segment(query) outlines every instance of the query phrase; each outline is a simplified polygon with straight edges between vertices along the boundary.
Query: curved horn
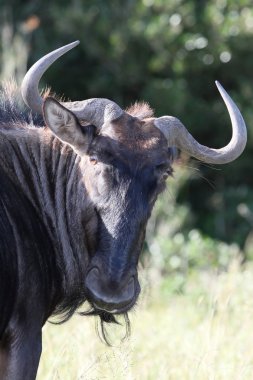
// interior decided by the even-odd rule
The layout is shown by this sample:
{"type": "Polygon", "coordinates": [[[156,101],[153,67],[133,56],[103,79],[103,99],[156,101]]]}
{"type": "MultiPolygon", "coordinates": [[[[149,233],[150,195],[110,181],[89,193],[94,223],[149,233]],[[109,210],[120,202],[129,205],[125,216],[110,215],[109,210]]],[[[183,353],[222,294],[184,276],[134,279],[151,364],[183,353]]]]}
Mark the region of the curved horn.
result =
{"type": "MultiPolygon", "coordinates": [[[[57,49],[44,56],[33,65],[26,74],[22,82],[21,91],[23,99],[27,106],[37,113],[42,114],[42,109],[43,99],[40,94],[38,88],[39,82],[42,76],[52,63],[64,54],[79,44],[79,40],[57,49]]],[[[105,121],[111,121],[116,119],[123,114],[123,110],[115,103],[107,99],[94,98],[82,101],[70,102],[62,102],[62,105],[71,110],[79,119],[83,119],[93,124],[99,128],[103,125],[105,121]]]]}
{"type": "Polygon", "coordinates": [[[191,156],[196,158],[203,162],[217,164],[223,164],[228,163],[236,159],[244,150],[247,140],[247,132],[244,120],[238,108],[231,98],[219,82],[215,82],[228,110],[232,125],[232,137],[228,145],[220,149],[215,149],[207,147],[198,143],[178,119],[170,116],[166,116],[155,119],[155,126],[160,129],[168,140],[168,145],[177,147],[191,156]]]}

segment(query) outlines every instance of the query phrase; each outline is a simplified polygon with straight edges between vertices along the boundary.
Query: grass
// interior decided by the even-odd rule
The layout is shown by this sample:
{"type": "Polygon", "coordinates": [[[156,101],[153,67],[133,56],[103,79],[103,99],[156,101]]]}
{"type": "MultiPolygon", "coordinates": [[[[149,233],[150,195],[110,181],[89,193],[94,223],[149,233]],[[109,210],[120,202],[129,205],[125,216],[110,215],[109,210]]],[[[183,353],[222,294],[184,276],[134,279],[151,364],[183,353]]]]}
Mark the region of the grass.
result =
{"type": "Polygon", "coordinates": [[[132,333],[129,339],[120,344],[120,337],[123,333],[123,328],[111,327],[115,347],[106,347],[99,339],[95,331],[95,324],[93,318],[75,316],[71,321],[61,326],[46,325],[44,331],[43,352],[38,375],[38,380],[82,380],[141,380],[252,380],[253,376],[253,268],[249,266],[242,270],[235,260],[228,272],[219,274],[211,272],[195,273],[188,281],[183,294],[166,294],[166,289],[161,292],[161,287],[158,283],[151,288],[146,284],[159,282],[159,278],[150,272],[149,279],[144,286],[144,292],[137,308],[131,313],[132,333]]]}

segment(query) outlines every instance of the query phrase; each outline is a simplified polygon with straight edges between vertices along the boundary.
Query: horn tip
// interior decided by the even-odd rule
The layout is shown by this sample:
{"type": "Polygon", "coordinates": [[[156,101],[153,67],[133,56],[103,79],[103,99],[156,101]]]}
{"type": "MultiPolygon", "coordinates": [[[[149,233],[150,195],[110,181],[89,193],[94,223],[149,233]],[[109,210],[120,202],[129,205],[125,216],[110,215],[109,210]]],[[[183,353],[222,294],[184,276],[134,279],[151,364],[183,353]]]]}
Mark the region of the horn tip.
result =
{"type": "Polygon", "coordinates": [[[222,97],[225,98],[223,97],[228,95],[226,91],[220,83],[220,82],[216,80],[215,83],[222,97]]]}
{"type": "Polygon", "coordinates": [[[218,80],[216,80],[215,83],[218,89],[221,88],[222,88],[222,86],[218,80]]]}
{"type": "Polygon", "coordinates": [[[74,47],[80,44],[80,40],[77,40],[69,44],[71,47],[71,44],[73,48],[74,47]]]}

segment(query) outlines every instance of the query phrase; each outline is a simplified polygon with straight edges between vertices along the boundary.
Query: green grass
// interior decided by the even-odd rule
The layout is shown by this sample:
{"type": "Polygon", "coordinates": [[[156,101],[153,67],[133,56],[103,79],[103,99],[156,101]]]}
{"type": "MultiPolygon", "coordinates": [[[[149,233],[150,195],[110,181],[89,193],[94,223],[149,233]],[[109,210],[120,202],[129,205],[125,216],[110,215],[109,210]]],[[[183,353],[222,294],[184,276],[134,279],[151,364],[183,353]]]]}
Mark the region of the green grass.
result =
{"type": "Polygon", "coordinates": [[[253,376],[253,267],[248,267],[241,270],[238,264],[234,262],[227,273],[218,274],[207,272],[195,274],[187,282],[184,294],[166,294],[166,287],[161,293],[160,278],[149,272],[149,280],[145,282],[143,294],[137,308],[131,313],[132,331],[130,339],[120,344],[120,336],[124,334],[124,329],[116,326],[110,328],[115,346],[107,347],[100,341],[96,333],[93,318],[75,316],[71,321],[61,326],[46,325],[44,329],[43,353],[38,376],[38,380],[75,380],[79,379],[92,380],[140,380],[252,380],[253,376]]]}

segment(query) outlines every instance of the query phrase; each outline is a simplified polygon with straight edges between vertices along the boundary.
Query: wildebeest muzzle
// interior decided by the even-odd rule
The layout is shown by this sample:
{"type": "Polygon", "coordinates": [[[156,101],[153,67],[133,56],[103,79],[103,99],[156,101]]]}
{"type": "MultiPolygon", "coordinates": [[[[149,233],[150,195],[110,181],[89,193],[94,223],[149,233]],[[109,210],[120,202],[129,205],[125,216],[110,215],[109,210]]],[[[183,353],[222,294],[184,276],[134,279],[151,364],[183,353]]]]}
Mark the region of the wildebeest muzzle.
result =
{"type": "Polygon", "coordinates": [[[140,292],[140,288],[137,276],[137,271],[134,269],[127,272],[119,281],[114,278],[108,277],[105,269],[97,266],[94,266],[88,270],[85,283],[86,292],[88,301],[90,302],[95,309],[103,310],[115,314],[125,313],[133,307],[140,292]]]}

